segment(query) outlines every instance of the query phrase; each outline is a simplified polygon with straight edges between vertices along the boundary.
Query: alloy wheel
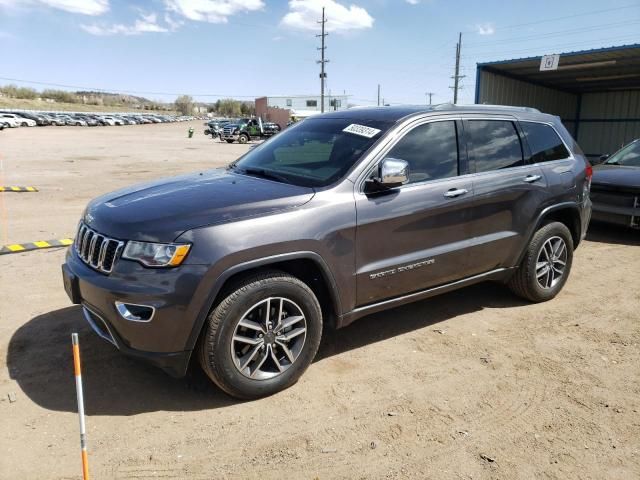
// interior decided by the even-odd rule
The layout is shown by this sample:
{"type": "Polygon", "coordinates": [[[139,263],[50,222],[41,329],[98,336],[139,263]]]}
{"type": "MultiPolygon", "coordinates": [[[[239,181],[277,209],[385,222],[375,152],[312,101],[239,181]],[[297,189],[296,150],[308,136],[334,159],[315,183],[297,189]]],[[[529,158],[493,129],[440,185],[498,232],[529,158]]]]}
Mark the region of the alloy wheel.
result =
{"type": "Polygon", "coordinates": [[[305,343],[307,326],[305,315],[299,306],[291,300],[283,297],[269,297],[257,303],[247,310],[235,327],[234,333],[231,344],[231,353],[235,367],[245,376],[252,379],[261,380],[271,379],[283,373],[293,365],[302,351],[305,343]]]}
{"type": "Polygon", "coordinates": [[[536,278],[539,286],[544,289],[549,289],[555,287],[560,282],[564,275],[568,255],[566,243],[560,236],[554,236],[546,240],[539,252],[536,264],[536,278]]]}

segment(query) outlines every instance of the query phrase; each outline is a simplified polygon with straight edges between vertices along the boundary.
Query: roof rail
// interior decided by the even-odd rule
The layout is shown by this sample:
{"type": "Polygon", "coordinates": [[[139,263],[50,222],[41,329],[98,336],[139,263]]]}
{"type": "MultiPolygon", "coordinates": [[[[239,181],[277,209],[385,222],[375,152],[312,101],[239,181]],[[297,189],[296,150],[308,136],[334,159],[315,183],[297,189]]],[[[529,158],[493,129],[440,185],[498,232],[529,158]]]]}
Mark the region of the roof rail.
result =
{"type": "Polygon", "coordinates": [[[464,105],[449,103],[444,103],[433,106],[434,110],[441,110],[457,108],[462,108],[471,109],[475,108],[482,109],[493,109],[510,110],[528,112],[537,113],[541,113],[538,109],[531,107],[514,106],[506,105],[482,104],[476,104],[464,105]]]}

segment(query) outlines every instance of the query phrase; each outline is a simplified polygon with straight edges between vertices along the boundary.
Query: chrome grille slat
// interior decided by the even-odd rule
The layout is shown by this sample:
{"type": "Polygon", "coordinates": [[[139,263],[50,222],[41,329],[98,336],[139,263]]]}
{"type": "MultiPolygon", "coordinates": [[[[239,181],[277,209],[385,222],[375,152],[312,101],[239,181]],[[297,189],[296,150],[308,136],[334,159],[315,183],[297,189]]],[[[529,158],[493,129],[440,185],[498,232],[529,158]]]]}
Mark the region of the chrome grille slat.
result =
{"type": "Polygon", "coordinates": [[[80,223],[75,242],[75,249],[79,257],[85,264],[98,271],[107,274],[111,273],[119,254],[124,246],[124,242],[119,240],[108,237],[93,230],[83,223],[80,223]]]}

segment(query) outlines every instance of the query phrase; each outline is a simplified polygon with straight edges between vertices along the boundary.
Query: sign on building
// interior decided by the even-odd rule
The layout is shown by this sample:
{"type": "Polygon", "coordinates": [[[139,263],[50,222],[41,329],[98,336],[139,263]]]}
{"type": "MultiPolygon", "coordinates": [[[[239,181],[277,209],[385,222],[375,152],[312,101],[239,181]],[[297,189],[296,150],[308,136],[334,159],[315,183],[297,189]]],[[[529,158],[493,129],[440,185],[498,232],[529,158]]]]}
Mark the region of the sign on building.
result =
{"type": "Polygon", "coordinates": [[[561,55],[555,54],[551,55],[544,55],[541,60],[540,71],[546,71],[557,70],[559,62],[560,56],[561,55]]]}

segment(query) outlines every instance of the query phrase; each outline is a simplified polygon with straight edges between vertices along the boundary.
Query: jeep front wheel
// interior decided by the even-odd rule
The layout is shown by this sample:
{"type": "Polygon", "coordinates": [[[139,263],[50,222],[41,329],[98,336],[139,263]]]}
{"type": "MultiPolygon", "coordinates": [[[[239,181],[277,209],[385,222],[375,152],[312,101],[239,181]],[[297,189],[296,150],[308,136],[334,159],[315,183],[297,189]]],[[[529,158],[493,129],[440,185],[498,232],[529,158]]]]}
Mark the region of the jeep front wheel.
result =
{"type": "Polygon", "coordinates": [[[552,222],[539,229],[534,235],[526,251],[521,264],[508,283],[511,290],[519,296],[534,302],[540,302],[552,299],[560,292],[567,280],[571,269],[573,254],[573,240],[569,229],[563,224],[559,222],[552,222]]]}
{"type": "Polygon", "coordinates": [[[241,134],[238,139],[239,143],[241,144],[245,144],[249,141],[249,137],[245,134],[241,134]]]}
{"type": "Polygon", "coordinates": [[[209,317],[199,345],[199,355],[201,366],[206,373],[222,390],[235,397],[246,399],[257,398],[273,394],[294,384],[311,363],[318,349],[322,333],[322,316],[319,303],[311,289],[299,279],[282,272],[275,271],[251,276],[238,285],[214,308],[209,317]]]}

